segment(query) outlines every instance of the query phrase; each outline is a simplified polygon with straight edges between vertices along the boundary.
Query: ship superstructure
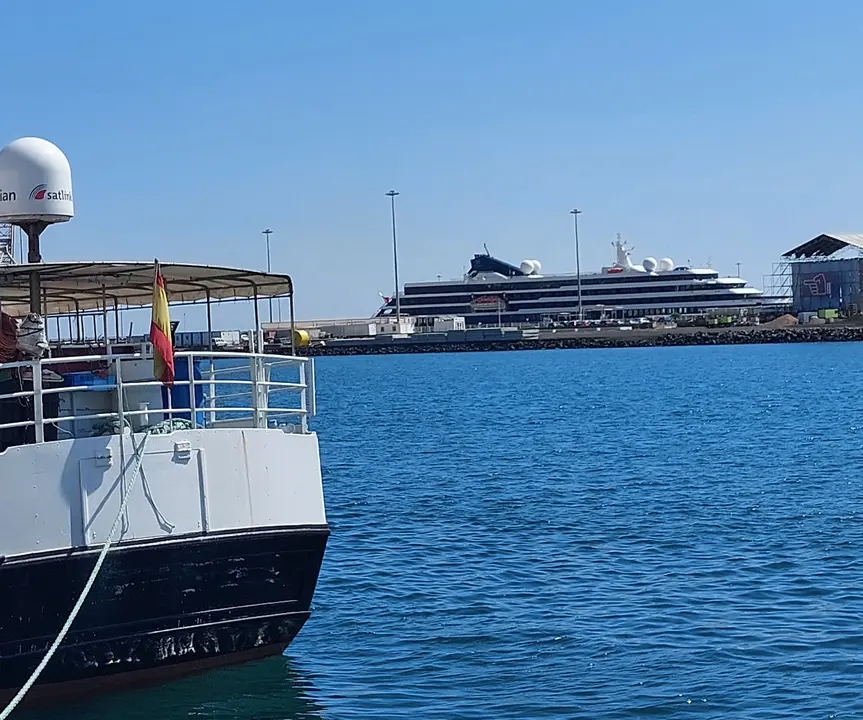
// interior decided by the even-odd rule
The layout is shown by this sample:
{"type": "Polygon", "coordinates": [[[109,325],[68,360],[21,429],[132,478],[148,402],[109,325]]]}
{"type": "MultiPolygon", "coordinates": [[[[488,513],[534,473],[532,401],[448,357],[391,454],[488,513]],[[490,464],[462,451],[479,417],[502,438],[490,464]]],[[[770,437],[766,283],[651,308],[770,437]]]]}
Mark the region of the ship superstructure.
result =
{"type": "MultiPolygon", "coordinates": [[[[714,269],[678,265],[670,258],[645,258],[639,265],[632,261],[632,250],[618,237],[614,243],[616,262],[595,272],[575,274],[544,275],[539,260],[524,260],[517,266],[492,256],[488,251],[474,256],[469,270],[461,280],[423,282],[406,284],[400,298],[401,312],[418,318],[463,315],[469,325],[503,323],[541,323],[545,318],[566,315],[591,319],[611,317],[620,319],[698,314],[710,311],[754,311],[771,306],[775,301],[740,277],[723,277],[714,269]]],[[[388,316],[395,312],[395,298],[386,298],[376,316],[388,316]]]]}

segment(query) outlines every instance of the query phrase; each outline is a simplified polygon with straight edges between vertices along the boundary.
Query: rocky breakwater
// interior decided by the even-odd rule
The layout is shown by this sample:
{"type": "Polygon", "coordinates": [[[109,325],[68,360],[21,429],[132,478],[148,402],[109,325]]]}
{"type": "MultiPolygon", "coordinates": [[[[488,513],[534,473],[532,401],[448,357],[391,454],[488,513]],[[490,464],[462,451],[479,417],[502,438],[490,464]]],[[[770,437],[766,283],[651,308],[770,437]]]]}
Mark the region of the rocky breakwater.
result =
{"type": "Polygon", "coordinates": [[[863,341],[863,326],[835,325],[822,325],[813,327],[797,326],[776,328],[764,327],[717,329],[708,330],[691,328],[666,330],[582,332],[564,337],[545,337],[537,339],[449,342],[424,342],[419,339],[358,344],[335,342],[321,346],[312,346],[298,349],[298,354],[310,356],[460,352],[507,351],[546,349],[572,349],[682,346],[863,341]]]}

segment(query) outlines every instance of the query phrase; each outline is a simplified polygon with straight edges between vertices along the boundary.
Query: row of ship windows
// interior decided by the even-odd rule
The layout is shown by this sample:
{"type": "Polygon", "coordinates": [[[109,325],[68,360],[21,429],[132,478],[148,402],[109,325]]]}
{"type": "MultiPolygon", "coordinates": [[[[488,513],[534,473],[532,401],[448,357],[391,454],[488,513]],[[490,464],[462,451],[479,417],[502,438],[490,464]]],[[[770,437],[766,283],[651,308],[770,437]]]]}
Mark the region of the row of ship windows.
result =
{"type": "MultiPolygon", "coordinates": [[[[632,310],[617,310],[603,314],[619,319],[631,319],[645,317],[684,315],[697,315],[705,313],[705,308],[683,307],[657,307],[653,308],[640,308],[632,310]]],[[[572,311],[567,312],[561,311],[545,313],[540,311],[532,312],[516,311],[518,312],[509,311],[500,313],[501,320],[508,322],[533,322],[543,318],[560,319],[573,316],[576,312],[572,311]]],[[[430,325],[435,316],[443,313],[437,313],[433,311],[423,316],[417,316],[419,327],[430,325]]],[[[601,314],[597,311],[585,310],[585,318],[590,319],[597,319],[601,314]]],[[[487,322],[497,322],[494,317],[487,322]]]]}
{"type": "MultiPolygon", "coordinates": [[[[637,294],[655,293],[660,290],[664,292],[692,292],[706,289],[704,284],[690,284],[688,285],[665,286],[661,288],[653,287],[606,288],[594,289],[582,289],[581,297],[589,297],[598,295],[637,294]]],[[[516,294],[511,295],[512,299],[525,300],[535,300],[549,297],[548,293],[534,293],[520,291],[516,294]]],[[[440,295],[422,295],[409,293],[402,296],[402,302],[409,302],[413,300],[420,302],[438,299],[440,295]]],[[[472,295],[477,295],[477,290],[471,294],[462,292],[446,297],[453,302],[470,302],[472,295]]],[[[578,297],[578,289],[561,290],[555,293],[555,297],[578,297]]],[[[725,290],[729,286],[716,286],[716,290],[725,290]]],[[[507,292],[503,291],[503,296],[507,298],[507,292]]],[[[501,293],[492,293],[496,295],[501,293]]]]}
{"type": "MultiPolygon", "coordinates": [[[[583,278],[581,283],[583,288],[592,285],[623,284],[645,282],[668,282],[675,279],[661,275],[639,274],[630,276],[610,275],[599,278],[583,278]]],[[[456,292],[464,291],[467,283],[454,284],[429,285],[417,286],[405,286],[405,295],[456,292]]],[[[469,286],[472,292],[507,291],[522,290],[528,281],[522,281],[518,283],[507,283],[503,281],[496,283],[479,284],[471,282],[469,286]]],[[[561,288],[561,280],[545,282],[537,280],[538,281],[530,281],[530,287],[543,290],[561,288]]],[[[714,274],[706,274],[700,277],[706,280],[719,278],[718,272],[714,274]]]]}
{"type": "MultiPolygon", "coordinates": [[[[546,296],[528,297],[519,296],[518,298],[504,298],[505,301],[512,305],[519,305],[522,301],[535,300],[541,300],[544,302],[531,303],[530,308],[554,307],[561,304],[561,297],[550,298],[546,296]]],[[[741,296],[732,293],[722,292],[715,292],[710,294],[688,296],[685,300],[689,302],[707,302],[739,299],[741,296]]],[[[619,298],[609,301],[617,304],[637,304],[642,305],[648,302],[668,301],[664,299],[636,298],[619,298]]],[[[425,298],[413,298],[401,297],[401,304],[406,307],[426,306],[433,299],[425,298]]],[[[461,296],[448,299],[447,305],[451,307],[454,305],[469,306],[471,301],[469,296],[461,296]]],[[[577,300],[577,295],[566,293],[564,302],[571,302],[577,300]]],[[[585,299],[590,297],[584,293],[585,299]]]]}
{"type": "MultiPolygon", "coordinates": [[[[404,305],[406,311],[415,311],[427,315],[471,314],[475,312],[485,312],[494,313],[498,311],[493,306],[487,310],[474,309],[469,305],[462,305],[426,306],[414,307],[404,305]]],[[[723,297],[711,296],[698,296],[687,298],[686,302],[699,303],[707,303],[713,305],[720,303],[736,302],[742,306],[752,301],[740,296],[723,297]]],[[[553,302],[533,304],[527,308],[517,307],[517,303],[510,303],[508,308],[501,310],[505,313],[530,311],[541,312],[547,309],[559,309],[562,304],[553,302]]],[[[645,309],[646,303],[637,303],[624,301],[617,303],[618,306],[623,304],[636,305],[637,309],[632,310],[633,317],[655,312],[645,309]]],[[[682,306],[668,306],[668,311],[663,310],[660,314],[687,313],[692,309],[682,306]]],[[[577,312],[577,304],[565,304],[573,312],[577,312]]],[[[588,310],[590,306],[586,306],[584,310],[588,310]]],[[[651,303],[658,303],[654,299],[651,303]]]]}

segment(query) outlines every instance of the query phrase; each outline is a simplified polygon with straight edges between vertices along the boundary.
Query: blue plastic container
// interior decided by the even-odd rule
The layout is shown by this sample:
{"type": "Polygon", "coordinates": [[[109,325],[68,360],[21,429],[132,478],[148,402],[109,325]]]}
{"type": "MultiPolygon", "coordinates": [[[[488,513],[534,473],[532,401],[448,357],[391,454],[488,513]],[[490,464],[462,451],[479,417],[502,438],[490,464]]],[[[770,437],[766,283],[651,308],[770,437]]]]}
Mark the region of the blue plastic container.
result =
{"type": "Polygon", "coordinates": [[[77,372],[65,373],[63,376],[66,382],[65,384],[70,387],[87,386],[96,387],[116,384],[116,377],[111,375],[104,377],[100,377],[91,372],[77,372]]]}

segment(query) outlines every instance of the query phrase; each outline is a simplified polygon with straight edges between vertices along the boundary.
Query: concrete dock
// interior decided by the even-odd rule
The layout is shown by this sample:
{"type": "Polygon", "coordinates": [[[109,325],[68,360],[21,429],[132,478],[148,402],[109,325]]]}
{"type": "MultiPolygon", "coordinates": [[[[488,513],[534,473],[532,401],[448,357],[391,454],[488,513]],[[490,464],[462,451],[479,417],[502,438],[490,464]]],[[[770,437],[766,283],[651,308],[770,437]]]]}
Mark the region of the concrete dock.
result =
{"type": "Polygon", "coordinates": [[[863,324],[835,324],[814,326],[796,326],[781,328],[759,326],[706,329],[701,327],[621,331],[617,328],[542,330],[535,339],[488,338],[481,340],[459,341],[441,341],[433,336],[425,340],[421,335],[372,341],[331,340],[322,345],[312,345],[298,349],[298,354],[311,356],[500,351],[549,349],[571,349],[753,344],[863,341],[863,324]]]}

